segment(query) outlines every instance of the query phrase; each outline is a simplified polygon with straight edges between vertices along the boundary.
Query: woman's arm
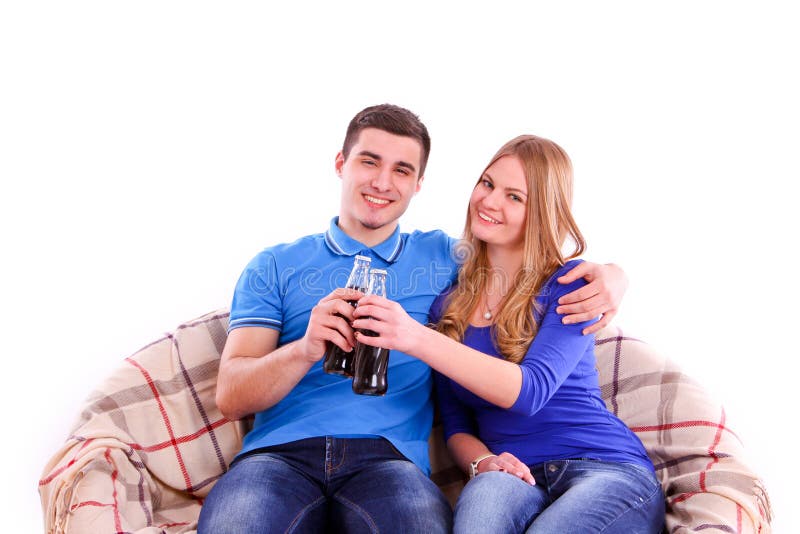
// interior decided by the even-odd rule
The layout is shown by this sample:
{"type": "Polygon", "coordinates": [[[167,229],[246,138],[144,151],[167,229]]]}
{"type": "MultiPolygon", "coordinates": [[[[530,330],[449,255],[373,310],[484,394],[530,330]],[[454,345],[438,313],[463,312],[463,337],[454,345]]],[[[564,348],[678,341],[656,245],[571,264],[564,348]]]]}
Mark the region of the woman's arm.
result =
{"type": "Polygon", "coordinates": [[[381,297],[368,296],[360,300],[354,314],[353,327],[372,330],[379,334],[376,338],[357,334],[357,340],[366,344],[399,350],[418,358],[481,398],[495,405],[518,413],[531,414],[539,410],[563,383],[583,356],[594,339],[581,335],[586,323],[564,324],[556,310],[559,297],[586,283],[581,280],[565,286],[556,284],[538,331],[522,363],[518,365],[483,353],[424,326],[413,319],[397,303],[381,297]]]}
{"type": "Polygon", "coordinates": [[[452,389],[452,381],[439,373],[434,373],[437,400],[442,420],[447,444],[453,458],[458,466],[466,473],[471,473],[471,463],[477,460],[477,472],[481,473],[491,470],[502,470],[518,476],[531,484],[535,483],[528,467],[511,454],[506,452],[496,455],[476,436],[477,430],[472,410],[458,400],[452,389]]]}
{"type": "Polygon", "coordinates": [[[471,470],[471,463],[476,459],[483,457],[477,464],[476,475],[490,471],[502,471],[518,477],[532,485],[536,484],[528,466],[507,451],[495,456],[482,441],[472,435],[464,433],[458,433],[450,437],[447,441],[447,446],[456,464],[465,472],[469,474],[471,470]]]}
{"type": "Polygon", "coordinates": [[[486,401],[503,408],[510,408],[518,397],[522,382],[522,373],[518,365],[482,353],[424,326],[413,319],[397,303],[381,297],[368,296],[360,300],[354,314],[353,328],[373,330],[380,335],[374,338],[356,332],[356,340],[365,344],[398,350],[419,358],[435,370],[447,376],[486,401]]]}
{"type": "MultiPolygon", "coordinates": [[[[456,465],[469,475],[471,462],[475,459],[487,455],[494,455],[483,442],[473,435],[465,433],[458,433],[451,436],[447,441],[447,446],[456,465]]],[[[480,467],[489,459],[488,456],[485,460],[481,461],[478,467],[480,473],[480,467]]]]}

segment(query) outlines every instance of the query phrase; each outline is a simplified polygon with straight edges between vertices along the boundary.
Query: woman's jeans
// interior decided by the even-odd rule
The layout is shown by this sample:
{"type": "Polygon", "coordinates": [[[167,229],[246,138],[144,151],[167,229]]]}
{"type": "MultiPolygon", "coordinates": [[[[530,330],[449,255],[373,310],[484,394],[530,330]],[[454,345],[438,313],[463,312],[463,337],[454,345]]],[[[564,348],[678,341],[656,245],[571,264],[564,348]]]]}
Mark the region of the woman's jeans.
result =
{"type": "Polygon", "coordinates": [[[494,471],[482,473],[467,484],[460,496],[455,508],[454,533],[621,533],[661,533],[665,518],[665,504],[660,484],[649,469],[634,464],[578,459],[553,461],[530,467],[537,485],[531,486],[514,475],[494,471]]]}
{"type": "Polygon", "coordinates": [[[403,456],[386,439],[318,437],[266,448],[237,459],[217,483],[206,499],[201,510],[198,528],[199,534],[311,533],[335,532],[358,533],[392,532],[427,533],[447,533],[452,527],[452,513],[448,503],[438,488],[418,467],[403,456]]]}

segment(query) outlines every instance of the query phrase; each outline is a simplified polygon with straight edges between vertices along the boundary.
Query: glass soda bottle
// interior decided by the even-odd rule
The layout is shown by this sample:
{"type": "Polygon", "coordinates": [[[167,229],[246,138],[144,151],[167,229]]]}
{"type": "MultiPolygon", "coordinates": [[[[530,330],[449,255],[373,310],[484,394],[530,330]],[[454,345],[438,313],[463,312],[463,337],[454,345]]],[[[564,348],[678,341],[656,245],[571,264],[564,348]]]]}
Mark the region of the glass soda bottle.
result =
{"type": "MultiPolygon", "coordinates": [[[[323,363],[323,369],[326,373],[342,375],[348,377],[353,377],[353,363],[354,351],[346,352],[335,344],[328,341],[326,344],[326,350],[323,363]]],[[[366,292],[368,284],[369,270],[372,258],[356,254],[354,264],[345,287],[349,289],[355,289],[362,292],[366,292]]],[[[355,308],[357,300],[347,301],[355,308]]]]}
{"type": "MultiPolygon", "coordinates": [[[[385,394],[388,388],[387,374],[390,350],[356,342],[354,364],[354,371],[352,387],[353,391],[358,394],[380,396],[385,394]]],[[[373,294],[386,297],[386,271],[382,269],[371,269],[367,295],[373,294]]],[[[361,329],[361,333],[367,336],[376,337],[377,333],[371,330],[361,329]]]]}

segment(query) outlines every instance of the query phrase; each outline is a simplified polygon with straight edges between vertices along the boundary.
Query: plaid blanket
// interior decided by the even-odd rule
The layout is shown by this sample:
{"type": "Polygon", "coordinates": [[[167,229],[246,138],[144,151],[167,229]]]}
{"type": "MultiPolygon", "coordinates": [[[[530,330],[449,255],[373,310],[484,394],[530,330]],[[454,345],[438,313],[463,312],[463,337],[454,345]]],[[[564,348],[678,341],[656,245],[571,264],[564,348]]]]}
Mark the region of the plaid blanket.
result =
{"type": "MultiPolygon", "coordinates": [[[[231,422],[222,417],[214,402],[219,357],[225,342],[228,314],[219,310],[182,325],[129,358],[89,396],[69,438],[45,467],[39,488],[47,533],[130,532],[142,534],[194,532],[203,500],[239,449],[248,421],[231,422]]],[[[702,388],[645,343],[624,336],[616,328],[606,328],[598,335],[596,351],[603,395],[609,409],[623,419],[641,438],[654,464],[668,500],[667,531],[671,533],[716,529],[725,532],[770,532],[771,511],[767,494],[757,476],[745,465],[742,445],[727,424],[723,408],[709,398],[702,388]]],[[[453,503],[465,480],[450,459],[443,441],[441,425],[436,424],[430,437],[432,477],[453,503]]]]}

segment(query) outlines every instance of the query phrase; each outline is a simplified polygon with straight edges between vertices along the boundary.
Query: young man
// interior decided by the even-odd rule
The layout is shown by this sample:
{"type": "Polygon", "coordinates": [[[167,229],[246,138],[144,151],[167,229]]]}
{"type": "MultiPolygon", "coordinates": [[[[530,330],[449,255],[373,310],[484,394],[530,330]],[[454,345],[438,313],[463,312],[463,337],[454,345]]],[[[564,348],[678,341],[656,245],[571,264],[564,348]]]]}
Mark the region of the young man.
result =
{"type": "MultiPolygon", "coordinates": [[[[241,452],[207,498],[200,517],[199,532],[390,532],[450,532],[452,510],[436,486],[428,479],[427,441],[432,422],[431,371],[423,362],[397,351],[391,352],[388,393],[380,398],[353,394],[350,380],[323,372],[321,362],[328,341],[348,351],[356,344],[349,323],[354,318],[348,300],[358,299],[362,294],[341,288],[357,254],[372,257],[372,267],[389,270],[388,298],[399,302],[414,319],[426,323],[431,302],[455,278],[454,241],[440,231],[400,234],[398,221],[421,186],[431,144],[426,128],[412,112],[390,104],[365,108],[350,122],[342,150],[336,156],[335,169],[342,182],[340,211],[326,233],[307,236],[291,243],[265,249],[251,261],[238,281],[232,305],[228,338],[220,364],[217,401],[222,412],[232,420],[255,412],[254,429],[246,436],[241,452]]],[[[618,268],[590,264],[571,276],[595,279],[563,309],[577,321],[604,313],[610,321],[625,285],[624,276],[618,268]]]]}

